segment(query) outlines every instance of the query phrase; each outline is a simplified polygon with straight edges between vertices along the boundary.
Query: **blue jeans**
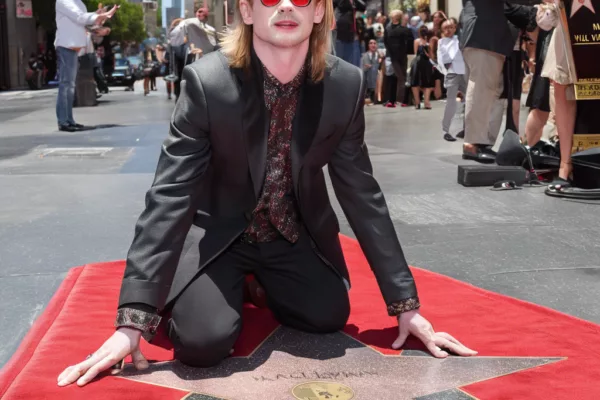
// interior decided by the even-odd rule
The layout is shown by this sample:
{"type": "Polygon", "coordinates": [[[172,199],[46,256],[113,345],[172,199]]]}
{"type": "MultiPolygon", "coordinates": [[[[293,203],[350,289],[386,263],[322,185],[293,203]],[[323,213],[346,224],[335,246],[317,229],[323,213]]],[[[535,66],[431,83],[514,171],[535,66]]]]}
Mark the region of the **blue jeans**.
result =
{"type": "Polygon", "coordinates": [[[345,42],[340,40],[336,40],[336,56],[360,68],[360,60],[361,56],[360,49],[360,45],[358,41],[349,42],[345,42]]]}
{"type": "Polygon", "coordinates": [[[78,54],[76,51],[62,47],[57,47],[56,49],[59,78],[59,87],[56,106],[56,113],[59,126],[75,124],[72,111],[74,100],[77,71],[79,66],[78,61],[78,54]]]}

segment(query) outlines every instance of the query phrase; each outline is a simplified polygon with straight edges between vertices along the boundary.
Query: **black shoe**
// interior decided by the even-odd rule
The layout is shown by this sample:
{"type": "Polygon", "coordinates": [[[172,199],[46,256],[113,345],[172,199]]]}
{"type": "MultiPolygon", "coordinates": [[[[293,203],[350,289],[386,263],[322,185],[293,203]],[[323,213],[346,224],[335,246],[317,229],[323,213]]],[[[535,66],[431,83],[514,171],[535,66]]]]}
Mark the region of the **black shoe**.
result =
{"type": "Polygon", "coordinates": [[[464,130],[460,131],[456,136],[456,138],[464,139],[465,134],[464,130]]]}
{"type": "Polygon", "coordinates": [[[484,150],[485,146],[481,145],[474,144],[476,151],[474,152],[467,151],[463,148],[462,158],[466,160],[471,160],[476,161],[482,163],[495,163],[495,155],[489,153],[484,150]]]}
{"type": "Polygon", "coordinates": [[[443,136],[444,140],[451,142],[453,142],[457,140],[457,139],[452,136],[451,134],[447,133],[446,132],[443,136]]]}
{"type": "Polygon", "coordinates": [[[497,153],[496,152],[492,150],[493,146],[494,145],[486,145],[481,147],[481,151],[486,154],[488,154],[494,157],[496,157],[497,153]]]}
{"type": "Polygon", "coordinates": [[[58,128],[59,131],[72,132],[76,132],[79,130],[73,126],[69,125],[59,125],[58,128]]]}
{"type": "Polygon", "coordinates": [[[74,123],[68,125],[76,129],[81,130],[79,129],[84,129],[85,127],[85,126],[80,124],[74,123]]]}

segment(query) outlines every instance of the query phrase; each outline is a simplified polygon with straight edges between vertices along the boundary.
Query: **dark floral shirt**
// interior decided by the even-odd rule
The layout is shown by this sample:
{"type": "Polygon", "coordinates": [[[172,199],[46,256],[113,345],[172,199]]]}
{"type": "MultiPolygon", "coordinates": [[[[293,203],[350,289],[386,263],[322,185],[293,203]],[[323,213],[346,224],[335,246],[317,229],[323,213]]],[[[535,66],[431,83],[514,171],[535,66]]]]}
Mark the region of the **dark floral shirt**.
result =
{"type": "Polygon", "coordinates": [[[299,217],[293,191],[291,156],[292,125],[296,110],[300,90],[305,78],[305,67],[303,67],[294,79],[288,83],[282,84],[264,67],[264,96],[267,108],[271,115],[267,146],[267,157],[264,184],[256,207],[252,214],[251,222],[245,233],[252,242],[270,242],[281,236],[293,244],[298,240],[300,228],[299,217]]]}

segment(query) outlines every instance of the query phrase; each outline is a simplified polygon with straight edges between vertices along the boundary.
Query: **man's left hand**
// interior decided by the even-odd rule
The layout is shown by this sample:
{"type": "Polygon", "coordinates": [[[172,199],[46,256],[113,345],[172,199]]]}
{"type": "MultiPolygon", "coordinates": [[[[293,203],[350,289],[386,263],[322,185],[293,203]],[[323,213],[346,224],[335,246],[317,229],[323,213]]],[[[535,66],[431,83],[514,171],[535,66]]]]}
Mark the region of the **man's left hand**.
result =
{"type": "Polygon", "coordinates": [[[456,339],[449,334],[444,332],[435,332],[430,322],[420,315],[418,309],[400,314],[399,320],[399,336],[391,346],[395,349],[400,349],[410,334],[422,341],[434,357],[441,358],[447,358],[449,353],[441,349],[446,349],[460,356],[475,356],[477,352],[466,347],[456,339]]]}

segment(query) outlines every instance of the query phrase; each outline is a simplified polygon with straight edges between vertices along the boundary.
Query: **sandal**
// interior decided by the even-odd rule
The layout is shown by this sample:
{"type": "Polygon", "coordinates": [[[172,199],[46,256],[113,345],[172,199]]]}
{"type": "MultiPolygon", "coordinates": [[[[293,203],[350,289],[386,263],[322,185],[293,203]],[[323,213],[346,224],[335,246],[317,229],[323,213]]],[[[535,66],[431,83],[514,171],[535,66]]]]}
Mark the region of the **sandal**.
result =
{"type": "Polygon", "coordinates": [[[570,181],[559,177],[558,177],[552,181],[548,186],[548,189],[558,189],[558,190],[572,187],[572,186],[570,181]]]}

